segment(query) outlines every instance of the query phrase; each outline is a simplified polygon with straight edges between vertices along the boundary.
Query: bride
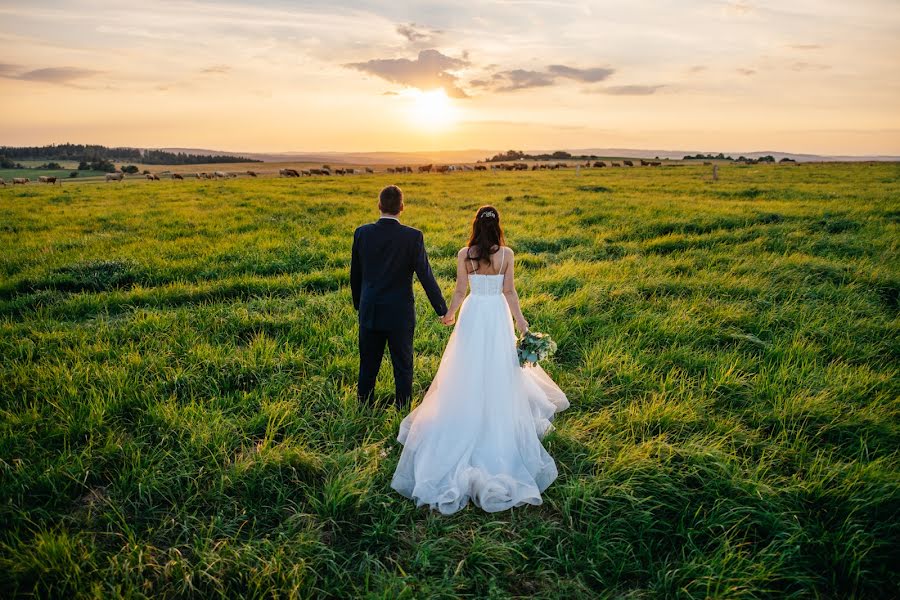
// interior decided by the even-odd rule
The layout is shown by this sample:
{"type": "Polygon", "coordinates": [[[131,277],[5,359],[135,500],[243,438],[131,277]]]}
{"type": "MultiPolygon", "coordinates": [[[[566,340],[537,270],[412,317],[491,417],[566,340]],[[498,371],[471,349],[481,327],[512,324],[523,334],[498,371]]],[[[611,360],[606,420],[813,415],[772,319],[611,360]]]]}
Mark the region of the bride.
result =
{"type": "Polygon", "coordinates": [[[542,504],[541,494],[558,475],[556,464],[539,441],[552,427],[550,419],[570,405],[565,394],[538,365],[519,367],[513,321],[521,333],[529,328],[521,311],[514,283],[514,252],[505,245],[498,211],[492,206],[482,206],[475,215],[469,244],[457,254],[457,281],[451,304],[442,322],[452,326],[459,308],[459,321],[452,332],[435,377],[422,402],[401,421],[398,439],[404,446],[390,486],[399,493],[446,515],[464,508],[470,500],[488,513],[528,504],[542,504]],[[465,296],[467,283],[471,294],[465,296]]]}

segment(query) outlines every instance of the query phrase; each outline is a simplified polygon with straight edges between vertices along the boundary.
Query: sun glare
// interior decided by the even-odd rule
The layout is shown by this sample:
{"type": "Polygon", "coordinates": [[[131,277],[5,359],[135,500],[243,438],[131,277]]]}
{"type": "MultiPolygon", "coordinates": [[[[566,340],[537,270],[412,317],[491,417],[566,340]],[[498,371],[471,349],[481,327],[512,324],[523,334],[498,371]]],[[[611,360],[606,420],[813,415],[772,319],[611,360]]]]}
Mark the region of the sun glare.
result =
{"type": "Polygon", "coordinates": [[[424,129],[435,130],[445,129],[453,125],[457,118],[457,110],[452,101],[447,95],[443,88],[428,91],[410,90],[409,94],[413,99],[412,118],[416,125],[424,129]]]}

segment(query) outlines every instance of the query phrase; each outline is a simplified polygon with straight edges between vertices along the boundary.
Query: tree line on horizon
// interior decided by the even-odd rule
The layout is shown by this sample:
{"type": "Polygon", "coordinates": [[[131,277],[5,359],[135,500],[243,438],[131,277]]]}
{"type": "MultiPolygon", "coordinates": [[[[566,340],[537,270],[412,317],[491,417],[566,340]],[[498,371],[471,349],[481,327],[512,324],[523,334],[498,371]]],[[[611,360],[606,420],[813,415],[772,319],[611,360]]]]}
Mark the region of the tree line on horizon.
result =
{"type": "Polygon", "coordinates": [[[485,162],[499,162],[523,160],[559,160],[576,159],[580,160],[589,159],[596,159],[601,157],[594,155],[572,155],[571,153],[563,151],[556,151],[551,153],[537,154],[528,154],[521,151],[512,150],[503,153],[499,153],[489,158],[485,159],[485,162]]]}
{"type": "Polygon", "coordinates": [[[236,163],[263,162],[257,159],[231,155],[205,155],[149,149],[122,147],[108,147],[100,145],[67,144],[17,147],[13,146],[0,146],[0,161],[9,162],[28,160],[78,161],[79,163],[122,162],[135,162],[144,164],[167,165],[177,165],[219,163],[236,163]]]}

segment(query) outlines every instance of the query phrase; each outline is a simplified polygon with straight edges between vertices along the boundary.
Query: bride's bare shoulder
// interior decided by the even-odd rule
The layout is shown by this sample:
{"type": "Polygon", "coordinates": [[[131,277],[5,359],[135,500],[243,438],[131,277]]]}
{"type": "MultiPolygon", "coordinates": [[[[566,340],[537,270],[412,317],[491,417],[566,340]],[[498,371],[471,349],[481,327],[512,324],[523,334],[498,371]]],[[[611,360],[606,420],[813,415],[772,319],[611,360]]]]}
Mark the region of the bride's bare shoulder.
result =
{"type": "Polygon", "coordinates": [[[468,252],[469,248],[467,247],[463,247],[458,251],[457,256],[459,258],[463,259],[468,258],[468,252]]]}

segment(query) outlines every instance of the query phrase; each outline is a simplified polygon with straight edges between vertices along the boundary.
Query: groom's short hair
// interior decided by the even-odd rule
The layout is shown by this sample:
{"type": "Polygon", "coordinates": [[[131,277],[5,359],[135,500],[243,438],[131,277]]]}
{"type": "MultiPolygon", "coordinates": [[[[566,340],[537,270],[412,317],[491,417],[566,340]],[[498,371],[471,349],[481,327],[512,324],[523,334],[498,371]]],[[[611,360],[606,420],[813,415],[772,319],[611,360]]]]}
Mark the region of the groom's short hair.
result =
{"type": "Polygon", "coordinates": [[[382,189],[379,196],[379,208],[384,213],[395,215],[400,213],[403,208],[403,194],[401,189],[395,185],[389,185],[382,189]]]}

